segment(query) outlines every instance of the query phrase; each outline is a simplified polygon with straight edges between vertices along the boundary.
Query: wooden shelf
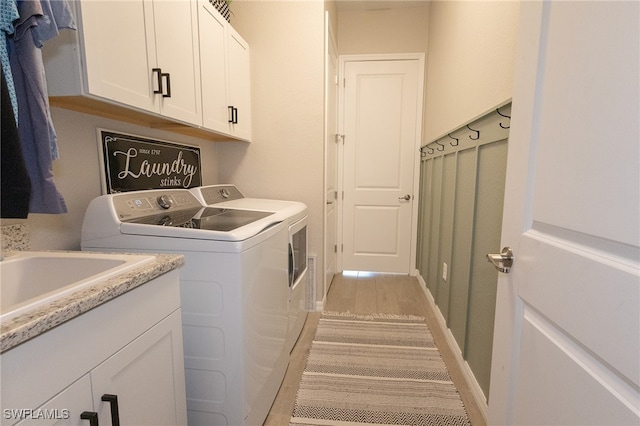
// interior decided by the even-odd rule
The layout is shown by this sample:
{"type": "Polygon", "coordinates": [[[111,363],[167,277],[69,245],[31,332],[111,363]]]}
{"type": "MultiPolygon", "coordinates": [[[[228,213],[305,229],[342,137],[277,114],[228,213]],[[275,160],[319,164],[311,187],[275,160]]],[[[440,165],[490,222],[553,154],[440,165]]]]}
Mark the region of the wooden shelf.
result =
{"type": "Polygon", "coordinates": [[[125,107],[118,104],[85,96],[64,96],[62,97],[50,97],[50,105],[56,107],[116,120],[147,127],[156,129],[160,129],[179,134],[203,139],[215,142],[246,142],[229,136],[216,133],[206,129],[173,121],[154,114],[141,111],[125,107]]]}

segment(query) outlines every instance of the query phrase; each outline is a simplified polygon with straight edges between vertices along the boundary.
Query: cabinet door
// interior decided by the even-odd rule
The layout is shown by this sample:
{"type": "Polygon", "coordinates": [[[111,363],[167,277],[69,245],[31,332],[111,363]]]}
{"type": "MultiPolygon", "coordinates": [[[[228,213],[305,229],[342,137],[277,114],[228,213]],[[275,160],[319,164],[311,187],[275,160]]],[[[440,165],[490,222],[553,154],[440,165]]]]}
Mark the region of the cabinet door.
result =
{"type": "Polygon", "coordinates": [[[15,425],[18,426],[36,425],[41,426],[87,426],[88,422],[80,418],[81,413],[88,411],[93,411],[93,403],[91,395],[91,383],[89,375],[84,376],[37,409],[27,412],[23,411],[20,414],[17,410],[3,411],[3,424],[11,419],[25,418],[15,425]]]}
{"type": "Polygon", "coordinates": [[[94,406],[99,414],[100,424],[111,425],[111,403],[101,401],[104,394],[117,395],[120,423],[124,425],[151,425],[155,426],[166,425],[186,425],[186,400],[180,311],[179,309],[91,371],[94,406]]]}
{"type": "Polygon", "coordinates": [[[229,86],[229,102],[236,110],[235,124],[232,125],[232,132],[234,136],[240,139],[251,140],[250,75],[250,63],[249,46],[232,27],[228,27],[228,64],[229,86]]]}
{"type": "Polygon", "coordinates": [[[158,95],[161,99],[161,113],[166,116],[197,125],[202,125],[202,119],[200,97],[200,70],[198,46],[198,32],[196,2],[192,0],[172,1],[161,0],[153,2],[153,9],[155,29],[155,41],[157,57],[157,66],[169,76],[170,88],[170,97],[165,82],[164,95],[158,95]]]}
{"type": "Polygon", "coordinates": [[[115,3],[107,1],[89,1],[77,2],[80,11],[79,32],[82,36],[84,47],[86,92],[152,112],[159,112],[159,103],[153,93],[153,83],[151,69],[155,67],[156,62],[154,41],[155,37],[153,21],[153,13],[151,0],[133,0],[115,3]]]}
{"type": "Polygon", "coordinates": [[[203,127],[226,134],[230,134],[229,111],[227,101],[226,40],[226,29],[228,25],[222,16],[211,4],[208,0],[201,0],[198,4],[198,10],[200,45],[200,62],[202,77],[202,93],[203,127]]]}

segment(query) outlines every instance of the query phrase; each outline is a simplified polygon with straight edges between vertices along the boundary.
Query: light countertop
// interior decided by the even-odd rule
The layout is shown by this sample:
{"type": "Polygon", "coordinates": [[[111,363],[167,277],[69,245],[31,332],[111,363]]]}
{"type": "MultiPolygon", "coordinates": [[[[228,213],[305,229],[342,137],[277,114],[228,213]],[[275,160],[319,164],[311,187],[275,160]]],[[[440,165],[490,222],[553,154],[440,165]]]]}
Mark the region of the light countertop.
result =
{"type": "MultiPolygon", "coordinates": [[[[154,254],[154,260],[110,278],[57,300],[0,324],[0,354],[61,324],[72,319],[133,289],[142,285],[163,274],[180,267],[184,264],[184,256],[176,254],[154,254]]],[[[144,255],[153,255],[148,253],[144,255]]]]}

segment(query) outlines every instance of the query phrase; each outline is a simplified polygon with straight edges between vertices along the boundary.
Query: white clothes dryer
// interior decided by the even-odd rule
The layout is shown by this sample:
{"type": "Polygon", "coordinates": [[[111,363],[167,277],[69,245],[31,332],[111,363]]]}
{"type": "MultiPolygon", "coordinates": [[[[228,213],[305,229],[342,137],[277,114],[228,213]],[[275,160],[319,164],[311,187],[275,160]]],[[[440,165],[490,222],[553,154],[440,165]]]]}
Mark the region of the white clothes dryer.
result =
{"type": "Polygon", "coordinates": [[[87,210],[82,229],[82,249],[96,251],[179,253],[185,255],[185,265],[180,271],[181,296],[188,418],[189,425],[261,425],[265,419],[281,384],[288,364],[289,352],[286,344],[288,327],[289,223],[273,212],[226,207],[204,207],[188,189],[138,191],[104,195],[93,200],[87,210]]]}
{"type": "Polygon", "coordinates": [[[305,323],[311,302],[307,300],[309,294],[313,294],[309,288],[308,258],[308,240],[307,236],[308,222],[308,208],[303,202],[245,197],[235,185],[226,184],[193,187],[190,191],[205,205],[259,211],[273,212],[279,219],[287,222],[289,231],[288,262],[289,281],[288,304],[288,329],[286,346],[289,352],[293,349],[305,323]]]}

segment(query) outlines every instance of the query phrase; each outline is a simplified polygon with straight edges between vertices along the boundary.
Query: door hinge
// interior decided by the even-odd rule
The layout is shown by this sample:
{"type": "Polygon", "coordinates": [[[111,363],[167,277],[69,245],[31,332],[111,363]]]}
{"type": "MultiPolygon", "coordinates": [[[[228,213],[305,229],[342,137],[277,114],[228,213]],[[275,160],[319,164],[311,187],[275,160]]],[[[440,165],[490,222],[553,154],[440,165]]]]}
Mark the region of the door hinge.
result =
{"type": "Polygon", "coordinates": [[[337,245],[334,245],[334,253],[337,253],[337,245]]]}
{"type": "Polygon", "coordinates": [[[343,78],[343,87],[346,87],[346,78],[343,78]]]}

